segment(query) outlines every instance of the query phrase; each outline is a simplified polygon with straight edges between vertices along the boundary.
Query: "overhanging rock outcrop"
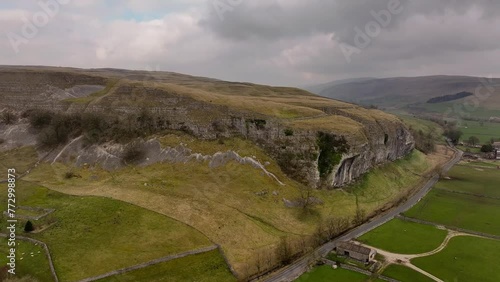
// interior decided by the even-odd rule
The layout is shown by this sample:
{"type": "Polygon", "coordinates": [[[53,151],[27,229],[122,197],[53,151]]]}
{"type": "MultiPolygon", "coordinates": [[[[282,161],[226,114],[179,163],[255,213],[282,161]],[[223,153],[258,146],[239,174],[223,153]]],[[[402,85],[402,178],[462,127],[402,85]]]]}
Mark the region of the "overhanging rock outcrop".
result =
{"type": "Polygon", "coordinates": [[[371,110],[350,104],[320,97],[298,89],[272,87],[241,83],[234,83],[169,73],[155,73],[146,78],[144,74],[138,75],[133,72],[112,70],[78,70],[72,69],[14,68],[0,68],[0,110],[14,110],[20,113],[26,110],[36,108],[68,113],[92,113],[106,118],[127,120],[129,126],[137,128],[141,125],[135,117],[142,111],[147,110],[154,116],[154,127],[160,130],[180,130],[202,139],[212,140],[234,137],[245,138],[257,144],[276,160],[284,172],[292,178],[311,187],[322,188],[340,187],[350,183],[378,165],[402,158],[414,150],[414,141],[409,131],[400,120],[393,116],[377,110],[371,110]]]}

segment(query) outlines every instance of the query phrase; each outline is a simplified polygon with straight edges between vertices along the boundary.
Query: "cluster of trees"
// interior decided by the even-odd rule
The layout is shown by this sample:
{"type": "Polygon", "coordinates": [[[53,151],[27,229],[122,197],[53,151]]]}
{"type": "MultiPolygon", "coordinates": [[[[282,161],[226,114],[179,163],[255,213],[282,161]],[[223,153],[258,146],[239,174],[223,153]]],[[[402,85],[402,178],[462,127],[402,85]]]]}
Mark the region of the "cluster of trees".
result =
{"type": "Polygon", "coordinates": [[[267,247],[257,252],[255,258],[247,264],[246,271],[246,279],[254,279],[266,273],[289,263],[301,256],[312,251],[316,248],[324,244],[340,235],[354,225],[355,219],[348,217],[333,217],[319,223],[315,233],[309,236],[296,236],[282,237],[277,245],[273,247],[267,247]]]}
{"type": "Polygon", "coordinates": [[[426,154],[428,154],[436,151],[436,140],[434,136],[431,132],[425,133],[421,130],[416,130],[412,127],[410,127],[410,132],[411,132],[413,136],[415,141],[415,145],[418,150],[426,154]]]}
{"type": "Polygon", "coordinates": [[[460,142],[460,140],[461,136],[462,138],[463,132],[457,129],[456,126],[452,125],[451,125],[446,128],[445,129],[444,135],[449,139],[450,139],[453,144],[456,145],[460,142]]]}
{"type": "Polygon", "coordinates": [[[470,136],[468,140],[467,141],[468,144],[472,146],[475,146],[480,144],[480,139],[475,136],[470,136]]]}
{"type": "Polygon", "coordinates": [[[66,143],[71,138],[83,135],[87,144],[96,144],[111,141],[122,142],[120,143],[128,142],[138,137],[145,137],[161,130],[167,129],[170,123],[160,116],[155,116],[148,111],[144,110],[137,114],[132,114],[120,117],[112,116],[96,113],[71,114],[63,113],[56,113],[44,110],[29,110],[22,115],[29,120],[32,127],[39,131],[38,138],[39,145],[50,148],[66,143]]]}
{"type": "Polygon", "coordinates": [[[7,111],[2,112],[2,113],[0,116],[0,122],[1,122],[8,125],[15,123],[18,119],[18,116],[13,112],[7,110],[7,111]]]}
{"type": "Polygon", "coordinates": [[[437,103],[441,103],[456,100],[465,98],[471,96],[475,95],[474,94],[469,92],[460,92],[460,93],[449,95],[442,96],[433,98],[428,100],[427,103],[432,103],[430,104],[437,103]]]}

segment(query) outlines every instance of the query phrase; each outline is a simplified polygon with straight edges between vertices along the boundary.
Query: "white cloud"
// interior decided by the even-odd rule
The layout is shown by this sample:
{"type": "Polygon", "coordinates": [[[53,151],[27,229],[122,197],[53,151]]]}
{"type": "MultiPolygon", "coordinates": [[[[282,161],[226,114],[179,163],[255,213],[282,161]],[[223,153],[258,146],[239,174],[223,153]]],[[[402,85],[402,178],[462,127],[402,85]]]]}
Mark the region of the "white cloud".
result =
{"type": "Polygon", "coordinates": [[[244,0],[225,16],[224,22],[214,13],[211,0],[180,0],[166,1],[154,0],[100,1],[94,0],[74,1],[61,7],[61,11],[26,44],[21,45],[19,54],[14,54],[6,34],[10,32],[21,33],[23,25],[22,16],[29,18],[41,8],[34,1],[18,0],[13,8],[0,8],[0,64],[35,64],[86,67],[116,67],[138,69],[159,65],[161,69],[232,80],[277,84],[298,85],[351,77],[413,75],[460,73],[471,75],[500,74],[495,68],[500,62],[500,32],[499,5],[485,0],[464,1],[456,0],[404,2],[405,9],[360,55],[354,55],[351,63],[347,63],[338,45],[339,40],[350,41],[354,36],[354,27],[363,26],[371,19],[370,11],[386,6],[388,0],[328,1],[312,0],[306,3],[298,0],[244,0]]]}

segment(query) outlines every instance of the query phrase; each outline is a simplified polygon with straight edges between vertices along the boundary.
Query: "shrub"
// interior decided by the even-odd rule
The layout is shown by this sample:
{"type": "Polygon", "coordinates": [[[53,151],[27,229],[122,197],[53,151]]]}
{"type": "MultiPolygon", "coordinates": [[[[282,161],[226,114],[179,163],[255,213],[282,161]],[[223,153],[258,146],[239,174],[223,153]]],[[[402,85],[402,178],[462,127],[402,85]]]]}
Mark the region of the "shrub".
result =
{"type": "Polygon", "coordinates": [[[248,123],[253,123],[259,131],[265,129],[266,124],[267,124],[266,120],[260,119],[248,119],[250,120],[246,120],[247,127],[248,127],[248,123]]]}
{"type": "Polygon", "coordinates": [[[31,221],[27,221],[24,228],[24,231],[28,233],[31,232],[33,232],[35,229],[31,221]]]}
{"type": "Polygon", "coordinates": [[[50,124],[54,115],[55,114],[48,111],[42,110],[32,110],[27,112],[27,114],[31,126],[38,129],[42,129],[50,124]]]}
{"type": "Polygon", "coordinates": [[[294,133],[293,129],[285,129],[284,134],[285,132],[285,136],[293,136],[294,134],[294,133]]]}
{"type": "Polygon", "coordinates": [[[317,137],[317,144],[319,148],[320,152],[318,163],[318,168],[321,177],[324,177],[331,173],[334,167],[340,163],[343,154],[349,150],[349,146],[346,141],[344,137],[338,137],[332,134],[322,132],[318,132],[317,137]]]}
{"type": "Polygon", "coordinates": [[[65,179],[80,178],[81,178],[81,176],[76,174],[77,173],[71,172],[73,171],[69,171],[65,173],[64,176],[65,179]]]}
{"type": "Polygon", "coordinates": [[[146,153],[137,142],[126,147],[122,158],[123,163],[128,165],[131,164],[136,164],[143,160],[145,156],[146,153]]]}
{"type": "Polygon", "coordinates": [[[6,111],[2,113],[1,117],[1,121],[4,123],[8,125],[12,124],[16,122],[18,118],[17,117],[15,114],[9,111],[6,111]]]}
{"type": "Polygon", "coordinates": [[[494,150],[493,145],[491,144],[485,144],[487,145],[483,145],[481,148],[481,152],[488,153],[493,152],[494,150]]]}

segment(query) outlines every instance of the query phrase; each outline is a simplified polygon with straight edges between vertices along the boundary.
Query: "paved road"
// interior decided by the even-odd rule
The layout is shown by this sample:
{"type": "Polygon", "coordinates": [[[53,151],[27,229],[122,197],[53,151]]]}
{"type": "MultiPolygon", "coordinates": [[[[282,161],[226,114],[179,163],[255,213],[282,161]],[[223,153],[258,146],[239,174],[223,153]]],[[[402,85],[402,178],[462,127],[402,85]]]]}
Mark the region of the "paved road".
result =
{"type": "MultiPolygon", "coordinates": [[[[281,282],[292,281],[307,271],[310,264],[319,256],[324,257],[333,249],[338,242],[351,240],[358,237],[391,220],[396,216],[412,207],[424,197],[439,180],[439,176],[435,175],[415,194],[404,203],[397,207],[392,209],[386,213],[370,221],[323,245],[314,251],[314,253],[305,256],[277,272],[270,275],[261,280],[265,282],[281,282]]],[[[462,156],[463,152],[453,149],[456,153],[453,159],[447,162],[443,168],[445,172],[451,169],[455,164],[459,162],[462,156]]]]}

